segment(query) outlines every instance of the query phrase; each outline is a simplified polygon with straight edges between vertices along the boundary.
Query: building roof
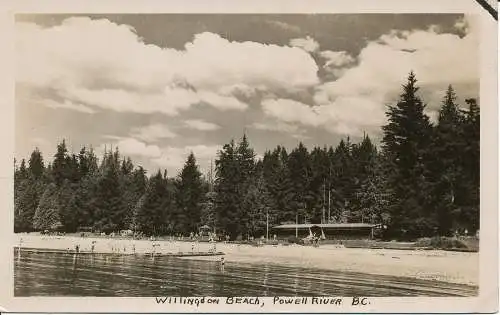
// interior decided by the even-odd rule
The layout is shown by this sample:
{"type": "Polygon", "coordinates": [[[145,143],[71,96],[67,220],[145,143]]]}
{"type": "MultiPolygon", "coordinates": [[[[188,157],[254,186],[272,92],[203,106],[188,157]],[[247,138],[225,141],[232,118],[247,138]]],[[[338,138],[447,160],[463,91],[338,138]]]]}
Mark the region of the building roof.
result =
{"type": "Polygon", "coordinates": [[[331,224],[286,224],[273,227],[275,229],[308,229],[314,226],[317,226],[322,228],[343,229],[347,229],[368,228],[372,228],[378,226],[374,224],[362,223],[337,223],[333,224],[329,223],[331,224]]]}

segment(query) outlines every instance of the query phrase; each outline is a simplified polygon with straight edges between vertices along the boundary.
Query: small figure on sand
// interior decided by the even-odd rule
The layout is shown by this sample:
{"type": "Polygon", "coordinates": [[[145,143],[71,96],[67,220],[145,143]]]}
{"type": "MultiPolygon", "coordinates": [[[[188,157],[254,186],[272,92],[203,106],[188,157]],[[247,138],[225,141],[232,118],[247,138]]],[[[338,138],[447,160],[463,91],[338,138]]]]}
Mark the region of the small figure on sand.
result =
{"type": "Polygon", "coordinates": [[[224,257],[221,257],[220,262],[220,268],[223,273],[224,270],[225,262],[224,257]]]}
{"type": "Polygon", "coordinates": [[[75,246],[75,253],[79,253],[79,250],[80,246],[81,245],[77,244],[75,246]]]}
{"type": "Polygon", "coordinates": [[[91,253],[94,253],[95,247],[95,245],[96,241],[92,241],[91,246],[91,253]]]}

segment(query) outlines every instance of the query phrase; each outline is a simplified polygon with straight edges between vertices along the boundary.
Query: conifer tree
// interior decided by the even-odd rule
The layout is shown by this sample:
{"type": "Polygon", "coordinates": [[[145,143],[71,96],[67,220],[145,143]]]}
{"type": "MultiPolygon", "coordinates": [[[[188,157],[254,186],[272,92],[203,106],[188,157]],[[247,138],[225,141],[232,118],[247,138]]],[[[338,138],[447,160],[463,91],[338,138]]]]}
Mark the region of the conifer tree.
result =
{"type": "Polygon", "coordinates": [[[105,162],[103,172],[97,181],[95,193],[94,212],[94,229],[108,233],[117,231],[124,228],[126,208],[123,203],[121,187],[116,165],[108,159],[113,156],[111,154],[107,156],[109,163],[105,162]]]}
{"type": "Polygon", "coordinates": [[[38,148],[35,148],[30,157],[28,171],[31,177],[35,180],[41,180],[45,170],[45,168],[42,155],[38,148]]]}
{"type": "Polygon", "coordinates": [[[59,213],[59,217],[64,231],[69,232],[76,232],[79,225],[79,220],[81,213],[81,207],[83,200],[79,199],[78,192],[78,184],[66,182],[66,184],[58,188],[58,189],[54,197],[55,197],[57,202],[59,213]]]}
{"type": "Polygon", "coordinates": [[[312,199],[308,189],[311,178],[311,167],[308,152],[304,145],[300,142],[297,148],[291,151],[287,162],[287,166],[289,173],[290,186],[293,193],[293,196],[290,201],[290,209],[293,213],[288,213],[288,217],[293,216],[294,221],[298,220],[302,223],[311,219],[310,208],[312,204],[312,199]]]}
{"type": "Polygon", "coordinates": [[[32,223],[33,219],[41,194],[39,194],[39,185],[31,179],[28,178],[24,179],[19,179],[15,186],[14,215],[14,232],[27,232],[31,231],[33,227],[32,223]]]}
{"type": "Polygon", "coordinates": [[[127,175],[129,166],[127,166],[127,170],[123,170],[123,163],[122,166],[122,183],[123,197],[125,208],[126,206],[124,221],[124,227],[128,228],[132,228],[133,219],[134,215],[134,210],[139,200],[144,194],[147,186],[147,182],[146,171],[140,166],[127,175]]]}
{"type": "Polygon", "coordinates": [[[272,215],[272,225],[277,224],[281,221],[283,221],[283,213],[286,208],[286,202],[284,202],[284,189],[285,175],[284,175],[286,163],[282,161],[281,150],[285,149],[278,145],[274,150],[265,152],[262,163],[262,174],[266,188],[269,194],[269,199],[272,215]]]}
{"type": "Polygon", "coordinates": [[[351,202],[349,222],[364,222],[368,220],[371,222],[374,216],[373,213],[380,212],[372,209],[374,207],[377,202],[377,197],[378,193],[376,184],[380,184],[379,173],[376,173],[377,155],[377,150],[367,135],[365,135],[360,143],[352,146],[352,156],[353,170],[352,179],[353,190],[355,193],[355,197],[351,202]],[[367,210],[369,214],[366,216],[367,210]]]}
{"type": "Polygon", "coordinates": [[[475,233],[479,228],[480,217],[479,213],[480,207],[480,151],[480,109],[476,99],[467,99],[468,110],[464,112],[464,120],[462,124],[463,140],[463,157],[460,162],[463,170],[462,187],[456,194],[456,203],[461,205],[461,209],[459,219],[462,227],[467,228],[469,233],[475,233]]]}
{"type": "Polygon", "coordinates": [[[53,231],[60,230],[62,226],[60,215],[60,207],[57,196],[58,190],[57,186],[53,182],[47,186],[33,217],[33,228],[38,231],[42,231],[47,230],[53,231]]]}
{"type": "Polygon", "coordinates": [[[454,222],[457,221],[460,211],[455,197],[462,184],[462,166],[460,162],[464,146],[461,125],[463,118],[458,106],[453,88],[449,86],[446,92],[439,114],[438,124],[434,129],[431,150],[429,150],[427,159],[428,163],[427,170],[431,185],[429,193],[432,200],[429,206],[433,209],[432,217],[434,218],[437,230],[440,235],[451,235],[454,222]]]}
{"type": "Polygon", "coordinates": [[[27,171],[25,159],[22,159],[19,169],[16,173],[19,180],[23,180],[28,178],[28,171],[27,171]]]}
{"type": "Polygon", "coordinates": [[[390,231],[395,236],[399,235],[403,238],[411,239],[425,235],[433,234],[434,224],[431,218],[427,197],[428,187],[425,175],[427,162],[423,159],[429,147],[431,139],[431,125],[428,117],[424,114],[425,105],[417,94],[418,89],[415,74],[411,72],[406,83],[403,87],[403,91],[397,104],[389,106],[386,113],[389,122],[382,127],[384,133],[382,142],[384,153],[389,160],[392,168],[388,178],[389,184],[392,188],[394,199],[390,207],[391,221],[390,231]]]}
{"type": "Polygon", "coordinates": [[[331,215],[333,220],[340,223],[348,221],[348,214],[351,209],[351,204],[354,198],[354,179],[352,153],[352,145],[348,137],[346,140],[342,139],[334,150],[331,165],[332,185],[330,186],[331,206],[331,215]]]}
{"type": "Polygon", "coordinates": [[[327,188],[327,178],[329,170],[329,164],[327,148],[323,148],[315,147],[311,152],[310,156],[311,162],[311,180],[309,184],[309,194],[311,197],[311,223],[326,223],[327,211],[327,197],[326,192],[327,188]]]}
{"type": "Polygon", "coordinates": [[[64,181],[68,178],[68,164],[69,158],[65,140],[64,140],[59,144],[57,146],[57,151],[54,156],[54,160],[52,164],[52,177],[55,183],[58,187],[62,185],[64,181]]]}
{"type": "Polygon", "coordinates": [[[218,154],[218,158],[216,161],[216,175],[215,190],[217,194],[216,205],[216,215],[217,227],[220,232],[229,235],[231,239],[235,239],[241,232],[241,224],[239,220],[240,195],[239,186],[240,181],[239,174],[239,168],[234,140],[227,144],[226,143],[218,154]]]}
{"type": "Polygon", "coordinates": [[[178,218],[178,224],[183,227],[180,229],[187,233],[193,232],[197,232],[201,221],[201,206],[203,199],[204,192],[202,183],[201,174],[196,163],[196,159],[193,153],[191,151],[180,173],[177,183],[177,200],[178,208],[183,212],[181,217],[178,218]]]}
{"type": "MultiPolygon", "coordinates": [[[[257,237],[264,235],[266,230],[266,220],[268,215],[273,215],[271,205],[270,196],[266,188],[262,174],[257,174],[248,184],[246,193],[243,200],[242,207],[247,215],[247,219],[245,222],[244,230],[248,236],[257,237]]],[[[271,217],[271,222],[273,221],[271,217]]]]}
{"type": "Polygon", "coordinates": [[[204,201],[201,206],[200,222],[202,225],[206,225],[212,228],[213,229],[215,228],[217,224],[216,219],[215,204],[217,197],[215,192],[211,191],[210,191],[205,194],[205,196],[204,201]]]}
{"type": "Polygon", "coordinates": [[[150,179],[146,191],[139,201],[137,207],[134,220],[136,229],[148,235],[160,235],[166,232],[165,215],[165,208],[167,204],[166,193],[166,187],[164,179],[160,170],[150,179]]]}
{"type": "Polygon", "coordinates": [[[247,136],[244,134],[240,142],[237,147],[236,156],[239,166],[239,173],[240,181],[243,186],[240,188],[244,189],[244,185],[246,181],[253,178],[255,170],[255,155],[254,151],[250,146],[247,136]]]}

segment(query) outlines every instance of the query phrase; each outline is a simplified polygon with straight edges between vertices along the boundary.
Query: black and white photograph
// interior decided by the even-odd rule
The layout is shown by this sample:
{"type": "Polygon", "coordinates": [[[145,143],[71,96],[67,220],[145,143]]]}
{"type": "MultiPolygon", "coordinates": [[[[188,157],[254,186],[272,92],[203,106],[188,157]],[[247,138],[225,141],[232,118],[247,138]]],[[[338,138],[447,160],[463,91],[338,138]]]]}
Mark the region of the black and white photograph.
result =
{"type": "Polygon", "coordinates": [[[309,303],[332,307],[346,302],[334,297],[399,298],[405,297],[478,298],[480,290],[480,253],[487,251],[495,255],[498,248],[481,246],[483,206],[481,152],[483,108],[497,105],[481,99],[481,15],[465,13],[232,13],[76,13],[16,13],[14,19],[14,152],[11,164],[13,196],[10,225],[14,234],[9,250],[12,264],[12,293],[14,298],[134,297],[156,299],[155,304],[181,303],[185,304],[214,303],[243,303],[264,306],[309,303]]]}

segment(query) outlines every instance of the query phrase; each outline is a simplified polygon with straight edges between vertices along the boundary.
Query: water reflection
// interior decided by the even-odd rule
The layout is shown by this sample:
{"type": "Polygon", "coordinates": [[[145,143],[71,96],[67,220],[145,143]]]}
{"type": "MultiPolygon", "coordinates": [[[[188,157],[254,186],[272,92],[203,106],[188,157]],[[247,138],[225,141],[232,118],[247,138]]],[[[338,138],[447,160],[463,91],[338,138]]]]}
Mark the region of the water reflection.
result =
{"type": "Polygon", "coordinates": [[[162,256],[122,255],[110,254],[76,255],[64,253],[24,253],[15,258],[15,296],[198,296],[309,296],[314,295],[343,296],[472,296],[477,294],[477,288],[468,286],[451,284],[441,282],[392,277],[278,266],[270,264],[259,265],[241,264],[231,262],[222,269],[220,261],[202,261],[186,260],[162,256]]]}

